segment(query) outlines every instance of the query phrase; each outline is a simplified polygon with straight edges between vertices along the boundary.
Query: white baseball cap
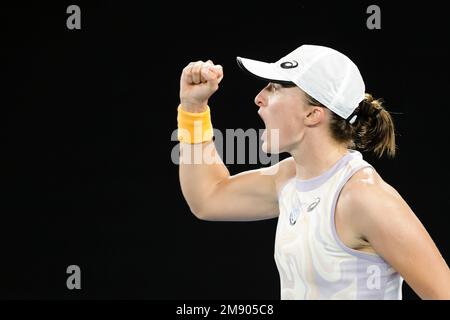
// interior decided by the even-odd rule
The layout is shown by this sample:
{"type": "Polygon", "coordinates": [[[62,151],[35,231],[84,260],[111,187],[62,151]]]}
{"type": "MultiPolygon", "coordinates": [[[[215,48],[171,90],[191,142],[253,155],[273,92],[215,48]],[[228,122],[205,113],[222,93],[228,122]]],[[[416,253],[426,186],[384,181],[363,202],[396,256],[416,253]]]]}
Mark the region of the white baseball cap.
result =
{"type": "Polygon", "coordinates": [[[259,78],[267,81],[281,83],[292,83],[296,85],[312,97],[341,117],[350,120],[350,124],[355,121],[356,117],[353,113],[363,99],[365,94],[365,84],[358,68],[347,56],[333,49],[327,47],[314,45],[302,45],[290,53],[274,63],[269,63],[245,58],[237,57],[238,64],[241,68],[259,78]]]}

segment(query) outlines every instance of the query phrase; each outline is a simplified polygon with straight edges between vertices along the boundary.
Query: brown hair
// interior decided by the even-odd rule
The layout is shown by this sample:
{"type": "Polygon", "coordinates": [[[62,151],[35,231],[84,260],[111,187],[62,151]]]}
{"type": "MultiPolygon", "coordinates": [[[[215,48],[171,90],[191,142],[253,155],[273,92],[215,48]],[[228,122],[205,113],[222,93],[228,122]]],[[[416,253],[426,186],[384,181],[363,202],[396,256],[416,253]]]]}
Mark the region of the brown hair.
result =
{"type": "MultiPolygon", "coordinates": [[[[355,148],[364,151],[372,152],[380,158],[385,153],[390,157],[394,157],[396,152],[395,135],[395,130],[393,120],[390,113],[384,108],[382,99],[374,99],[371,94],[366,94],[364,99],[355,110],[354,114],[358,114],[355,121],[352,125],[347,120],[342,118],[330,110],[331,117],[330,124],[330,130],[333,138],[338,142],[345,143],[348,148],[355,148]]],[[[324,106],[319,102],[305,93],[309,105],[324,106]]]]}

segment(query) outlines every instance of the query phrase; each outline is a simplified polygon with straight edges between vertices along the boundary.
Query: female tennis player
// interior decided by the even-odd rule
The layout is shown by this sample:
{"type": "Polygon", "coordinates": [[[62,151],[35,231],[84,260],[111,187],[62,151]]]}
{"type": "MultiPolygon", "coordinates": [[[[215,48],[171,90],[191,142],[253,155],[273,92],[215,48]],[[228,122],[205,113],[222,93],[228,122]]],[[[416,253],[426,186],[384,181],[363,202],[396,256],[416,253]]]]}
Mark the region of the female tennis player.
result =
{"type": "Polygon", "coordinates": [[[450,299],[450,270],[425,228],[398,192],[381,178],[379,173],[364,159],[360,151],[394,157],[396,150],[394,125],[390,114],[380,101],[365,93],[364,81],[356,65],[344,54],[323,46],[303,45],[273,64],[239,57],[237,62],[244,70],[268,83],[254,99],[266,127],[262,147],[265,152],[287,152],[292,156],[268,168],[244,172],[231,176],[215,150],[208,99],[218,88],[223,76],[222,67],[210,61],[190,63],[182,72],[180,83],[180,104],[178,108],[178,137],[181,143],[180,182],[183,194],[191,210],[198,219],[220,221],[249,221],[278,218],[275,245],[275,259],[281,282],[281,299],[401,299],[403,278],[422,299],[450,299]],[[214,158],[215,162],[192,163],[192,155],[198,152],[214,158]],[[276,129],[277,135],[270,134],[276,129]]]}

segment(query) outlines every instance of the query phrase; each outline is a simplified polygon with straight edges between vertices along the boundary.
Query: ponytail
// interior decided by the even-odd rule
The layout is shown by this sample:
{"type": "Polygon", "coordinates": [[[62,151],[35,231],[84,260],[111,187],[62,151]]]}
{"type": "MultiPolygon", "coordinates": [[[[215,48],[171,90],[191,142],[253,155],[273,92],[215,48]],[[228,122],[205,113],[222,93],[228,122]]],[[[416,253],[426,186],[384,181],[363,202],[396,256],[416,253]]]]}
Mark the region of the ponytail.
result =
{"type": "MultiPolygon", "coordinates": [[[[356,120],[352,123],[347,120],[342,118],[330,110],[331,115],[330,124],[330,130],[333,138],[338,142],[346,144],[348,148],[355,148],[362,151],[371,152],[380,158],[385,154],[390,157],[394,157],[396,152],[395,135],[395,127],[390,113],[384,108],[382,99],[374,99],[371,94],[366,94],[364,99],[355,110],[353,114],[357,115],[356,120]]],[[[318,101],[306,94],[307,101],[311,105],[324,106],[318,101]]],[[[352,115],[349,120],[353,117],[352,115]]]]}
{"type": "Polygon", "coordinates": [[[396,152],[395,135],[395,129],[392,117],[388,111],[384,108],[382,99],[374,99],[371,94],[366,94],[365,99],[361,102],[356,110],[357,117],[355,122],[351,126],[352,135],[356,148],[366,151],[372,152],[380,158],[385,153],[390,157],[394,157],[396,152]]]}

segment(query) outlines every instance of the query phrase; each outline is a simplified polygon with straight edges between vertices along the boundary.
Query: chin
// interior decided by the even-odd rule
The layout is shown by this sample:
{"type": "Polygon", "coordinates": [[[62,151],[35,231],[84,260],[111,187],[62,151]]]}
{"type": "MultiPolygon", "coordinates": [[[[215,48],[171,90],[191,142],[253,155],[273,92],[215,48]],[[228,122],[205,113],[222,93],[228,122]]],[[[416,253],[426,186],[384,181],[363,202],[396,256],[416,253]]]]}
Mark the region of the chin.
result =
{"type": "Polygon", "coordinates": [[[276,128],[270,128],[266,127],[260,139],[261,139],[261,148],[264,153],[277,154],[281,154],[279,153],[285,152],[286,148],[286,143],[284,143],[288,141],[283,141],[281,138],[280,129],[276,128]]]}
{"type": "Polygon", "coordinates": [[[267,144],[265,141],[263,141],[261,146],[262,150],[264,153],[268,153],[267,144]]]}
{"type": "Polygon", "coordinates": [[[273,146],[269,143],[267,141],[263,141],[262,145],[261,146],[262,150],[264,153],[277,154],[281,153],[280,148],[273,146]]]}

